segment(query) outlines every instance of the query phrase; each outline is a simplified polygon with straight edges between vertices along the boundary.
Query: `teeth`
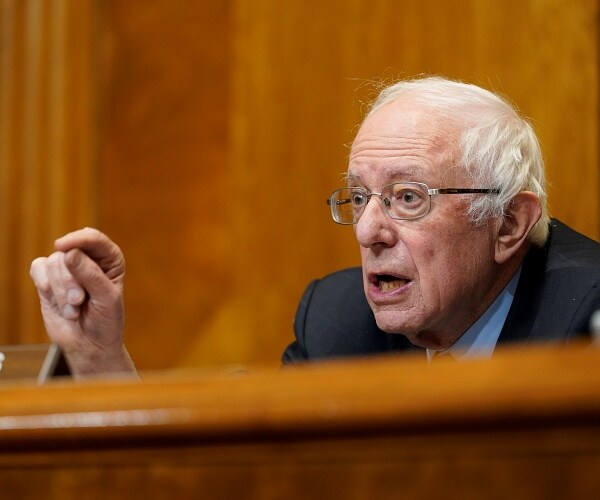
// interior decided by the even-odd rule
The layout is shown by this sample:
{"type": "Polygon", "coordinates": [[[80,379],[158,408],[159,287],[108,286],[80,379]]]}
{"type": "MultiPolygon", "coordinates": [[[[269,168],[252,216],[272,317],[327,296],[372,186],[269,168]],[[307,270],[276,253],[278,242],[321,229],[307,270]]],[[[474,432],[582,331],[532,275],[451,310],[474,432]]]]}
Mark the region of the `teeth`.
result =
{"type": "Polygon", "coordinates": [[[385,292],[391,291],[398,288],[404,283],[402,280],[398,280],[386,281],[380,280],[379,283],[379,287],[380,291],[385,292]]]}

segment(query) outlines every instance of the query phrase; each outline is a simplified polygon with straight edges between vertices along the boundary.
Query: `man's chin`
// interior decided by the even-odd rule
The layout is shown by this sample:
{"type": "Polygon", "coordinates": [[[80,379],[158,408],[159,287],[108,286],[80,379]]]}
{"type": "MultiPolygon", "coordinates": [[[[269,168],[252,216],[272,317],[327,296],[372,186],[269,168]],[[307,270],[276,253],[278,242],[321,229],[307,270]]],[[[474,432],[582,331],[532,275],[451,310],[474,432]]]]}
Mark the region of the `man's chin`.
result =
{"type": "Polygon", "coordinates": [[[409,335],[415,332],[414,326],[410,325],[410,323],[406,321],[407,319],[405,314],[398,313],[397,311],[392,312],[390,311],[379,311],[374,313],[375,318],[378,328],[387,333],[409,335]]]}
{"type": "Polygon", "coordinates": [[[378,319],[376,315],[376,321],[377,325],[380,329],[388,334],[395,335],[401,335],[407,338],[408,341],[412,344],[419,347],[426,348],[431,347],[428,342],[427,336],[422,334],[421,330],[414,328],[414,326],[409,325],[404,322],[395,321],[389,318],[384,318],[378,319]]]}
{"type": "Polygon", "coordinates": [[[423,348],[438,349],[446,348],[452,345],[460,335],[454,337],[450,336],[450,332],[441,330],[433,331],[424,326],[422,321],[417,321],[409,316],[406,312],[402,313],[387,311],[379,311],[374,313],[377,326],[383,331],[389,334],[402,335],[406,337],[412,344],[423,348]]]}

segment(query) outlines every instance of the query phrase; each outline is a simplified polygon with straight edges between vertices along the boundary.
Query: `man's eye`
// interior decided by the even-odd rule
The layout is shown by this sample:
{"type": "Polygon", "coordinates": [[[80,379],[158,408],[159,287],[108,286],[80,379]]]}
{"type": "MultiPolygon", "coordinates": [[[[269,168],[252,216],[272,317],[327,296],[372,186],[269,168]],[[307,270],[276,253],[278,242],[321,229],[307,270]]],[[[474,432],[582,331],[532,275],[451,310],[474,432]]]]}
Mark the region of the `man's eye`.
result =
{"type": "Polygon", "coordinates": [[[408,190],[404,190],[399,193],[396,195],[397,200],[405,204],[412,204],[416,203],[420,201],[420,196],[414,191],[408,190]]]}
{"type": "Polygon", "coordinates": [[[351,198],[353,205],[362,205],[365,203],[367,196],[363,193],[358,192],[356,193],[352,193],[351,198]]]}

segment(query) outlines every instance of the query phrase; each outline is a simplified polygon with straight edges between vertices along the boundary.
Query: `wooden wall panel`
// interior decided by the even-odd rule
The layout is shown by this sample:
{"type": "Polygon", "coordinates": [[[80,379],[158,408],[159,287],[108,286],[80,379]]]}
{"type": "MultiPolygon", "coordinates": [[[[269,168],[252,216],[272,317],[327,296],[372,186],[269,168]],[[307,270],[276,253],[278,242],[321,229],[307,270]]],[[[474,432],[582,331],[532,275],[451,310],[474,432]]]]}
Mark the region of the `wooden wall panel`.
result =
{"type": "Polygon", "coordinates": [[[26,340],[43,336],[33,323],[34,296],[26,275],[30,257],[50,250],[52,239],[67,229],[94,223],[120,243],[129,261],[126,291],[128,344],[140,368],[231,363],[277,363],[282,349],[292,338],[291,322],[300,294],[310,279],[360,261],[351,229],[335,226],[329,219],[325,198],[339,185],[350,143],[371,92],[369,81],[438,72],[505,92],[535,122],[548,162],[552,213],[595,239],[600,236],[598,145],[598,2],[591,0],[453,0],[449,2],[396,0],[334,0],[330,1],[220,0],[214,2],[89,0],[2,0],[2,18],[0,231],[10,237],[0,242],[0,318],[4,341],[26,340]]]}
{"type": "MultiPolygon", "coordinates": [[[[229,304],[235,280],[231,263],[236,246],[232,229],[234,211],[246,211],[246,203],[237,196],[228,162],[229,82],[229,5],[227,1],[204,2],[174,2],[170,0],[157,0],[150,2],[107,1],[104,12],[105,28],[105,72],[102,76],[104,94],[101,168],[99,172],[99,227],[120,244],[127,257],[126,303],[127,307],[127,336],[135,358],[141,367],[162,367],[176,364],[221,308],[229,304]]],[[[231,357],[236,355],[231,345],[231,357]]]]}
{"type": "Polygon", "coordinates": [[[224,311],[219,327],[205,330],[197,339],[195,358],[207,363],[214,354],[212,339],[222,339],[224,327],[241,324],[230,336],[246,339],[248,359],[263,360],[276,358],[284,341],[291,338],[290,324],[299,295],[309,279],[341,267],[358,263],[358,251],[349,228],[335,227],[329,220],[324,199],[339,184],[348,151],[343,145],[350,142],[362,111],[361,102],[369,98],[369,80],[380,77],[388,79],[425,73],[438,73],[478,83],[505,93],[536,123],[548,159],[552,212],[597,239],[599,230],[597,145],[598,129],[598,11],[596,2],[540,2],[422,1],[417,6],[412,2],[279,2],[267,0],[235,2],[231,166],[243,199],[252,200],[253,210],[240,211],[234,225],[238,261],[233,283],[240,305],[224,311]],[[587,200],[582,205],[572,200],[587,200]]]}
{"type": "Polygon", "coordinates": [[[41,321],[37,296],[28,275],[31,260],[35,257],[53,251],[52,242],[56,236],[74,227],[95,224],[95,183],[93,178],[96,142],[96,90],[93,64],[95,45],[94,2],[90,0],[23,1],[3,0],[0,4],[0,247],[0,341],[4,343],[37,342],[47,339],[41,321]]]}

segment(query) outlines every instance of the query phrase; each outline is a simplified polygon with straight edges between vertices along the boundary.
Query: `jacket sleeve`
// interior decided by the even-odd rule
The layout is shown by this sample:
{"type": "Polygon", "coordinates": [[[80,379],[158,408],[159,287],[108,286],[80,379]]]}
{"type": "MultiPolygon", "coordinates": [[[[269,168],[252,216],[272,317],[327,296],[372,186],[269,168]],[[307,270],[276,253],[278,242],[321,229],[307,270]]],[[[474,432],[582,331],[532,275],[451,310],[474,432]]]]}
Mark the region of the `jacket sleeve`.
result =
{"type": "Polygon", "coordinates": [[[313,280],[307,287],[304,292],[297,309],[293,324],[295,339],[284,351],[282,357],[282,363],[285,365],[307,361],[309,358],[305,345],[305,327],[308,308],[314,290],[319,280],[313,280]]]}

